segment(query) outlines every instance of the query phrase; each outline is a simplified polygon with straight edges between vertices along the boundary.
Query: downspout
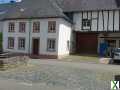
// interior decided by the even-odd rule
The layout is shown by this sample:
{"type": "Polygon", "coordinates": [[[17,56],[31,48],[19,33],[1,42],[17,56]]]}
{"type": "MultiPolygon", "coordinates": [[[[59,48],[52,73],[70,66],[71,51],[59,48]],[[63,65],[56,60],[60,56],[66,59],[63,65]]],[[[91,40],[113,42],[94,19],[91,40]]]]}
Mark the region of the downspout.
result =
{"type": "Polygon", "coordinates": [[[31,27],[32,23],[31,25],[31,19],[29,19],[29,47],[28,52],[30,56],[31,52],[31,47],[30,49],[31,45],[31,27]]]}

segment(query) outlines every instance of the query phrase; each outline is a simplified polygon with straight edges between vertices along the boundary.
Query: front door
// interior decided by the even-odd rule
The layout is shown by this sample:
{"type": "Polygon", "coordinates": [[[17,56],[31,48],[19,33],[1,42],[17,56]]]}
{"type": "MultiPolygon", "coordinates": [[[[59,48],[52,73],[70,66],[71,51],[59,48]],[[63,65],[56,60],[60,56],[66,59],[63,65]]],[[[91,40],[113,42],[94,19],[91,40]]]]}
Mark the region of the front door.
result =
{"type": "Polygon", "coordinates": [[[38,55],[39,53],[39,39],[33,39],[33,50],[32,50],[34,55],[38,55]]]}

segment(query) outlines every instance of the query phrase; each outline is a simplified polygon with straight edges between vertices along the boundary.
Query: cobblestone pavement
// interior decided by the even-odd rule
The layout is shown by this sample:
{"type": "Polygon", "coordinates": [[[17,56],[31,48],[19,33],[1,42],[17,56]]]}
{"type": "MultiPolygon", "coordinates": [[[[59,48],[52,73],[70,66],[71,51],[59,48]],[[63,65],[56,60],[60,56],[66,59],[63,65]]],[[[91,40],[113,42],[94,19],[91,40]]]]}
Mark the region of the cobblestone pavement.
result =
{"type": "Polygon", "coordinates": [[[33,90],[34,87],[34,90],[110,90],[110,80],[114,80],[114,76],[120,74],[120,66],[118,65],[105,65],[101,64],[83,63],[65,62],[61,62],[53,60],[30,60],[30,61],[27,67],[22,67],[6,71],[0,71],[0,90],[33,90]],[[4,83],[12,84],[11,82],[13,82],[13,84],[14,85],[9,85],[6,87],[4,83]],[[3,89],[6,88],[9,88],[7,89],[3,89]],[[7,81],[2,81],[5,80],[7,81]],[[11,80],[13,81],[9,81],[10,80],[11,80]]]}

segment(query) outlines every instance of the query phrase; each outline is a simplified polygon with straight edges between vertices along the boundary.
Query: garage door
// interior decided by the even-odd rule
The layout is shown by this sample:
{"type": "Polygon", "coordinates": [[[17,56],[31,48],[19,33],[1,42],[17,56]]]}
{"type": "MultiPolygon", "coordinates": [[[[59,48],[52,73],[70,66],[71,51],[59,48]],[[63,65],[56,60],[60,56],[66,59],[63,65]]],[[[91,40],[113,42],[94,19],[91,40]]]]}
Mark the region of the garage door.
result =
{"type": "Polygon", "coordinates": [[[76,35],[76,49],[78,53],[89,53],[87,54],[91,53],[92,54],[97,53],[98,42],[97,38],[97,34],[93,33],[81,33],[77,32],[76,35]]]}

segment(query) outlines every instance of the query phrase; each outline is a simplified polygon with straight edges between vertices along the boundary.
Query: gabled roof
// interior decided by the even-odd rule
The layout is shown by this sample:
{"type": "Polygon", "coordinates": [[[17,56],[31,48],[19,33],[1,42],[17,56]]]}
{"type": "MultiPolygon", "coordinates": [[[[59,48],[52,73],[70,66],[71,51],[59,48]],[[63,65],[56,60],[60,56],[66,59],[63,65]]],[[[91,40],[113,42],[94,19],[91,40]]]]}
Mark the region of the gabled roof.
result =
{"type": "Polygon", "coordinates": [[[49,18],[50,16],[50,18],[54,17],[52,18],[59,17],[64,18],[68,20],[70,19],[63,13],[67,12],[71,12],[86,11],[84,10],[88,11],[91,10],[89,11],[98,10],[108,10],[119,9],[120,4],[120,0],[23,0],[22,2],[18,3],[2,4],[0,4],[0,11],[6,11],[4,12],[6,13],[2,12],[4,14],[0,14],[0,20],[4,18],[4,20],[7,19],[19,19],[36,18],[49,18]]]}
{"type": "Polygon", "coordinates": [[[34,18],[46,18],[51,17],[49,18],[56,17],[60,17],[67,18],[64,14],[62,9],[52,0],[24,0],[24,1],[20,3],[14,7],[5,15],[5,19],[19,19],[34,18]]]}
{"type": "Polygon", "coordinates": [[[64,11],[65,12],[69,12],[73,11],[74,12],[79,11],[83,11],[88,10],[86,11],[93,10],[106,10],[119,9],[120,4],[120,0],[62,0],[58,1],[60,0],[55,0],[56,3],[57,1],[58,5],[60,5],[60,8],[61,6],[64,11]],[[58,3],[63,3],[61,4],[58,3]]]}
{"type": "Polygon", "coordinates": [[[4,4],[0,4],[0,20],[4,18],[6,13],[11,10],[14,5],[18,3],[6,3],[4,4]]]}

